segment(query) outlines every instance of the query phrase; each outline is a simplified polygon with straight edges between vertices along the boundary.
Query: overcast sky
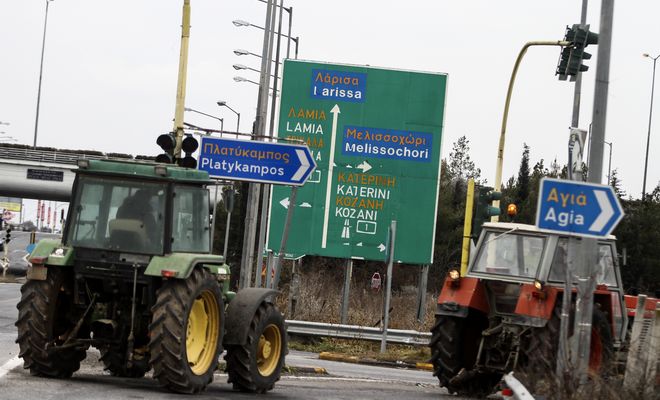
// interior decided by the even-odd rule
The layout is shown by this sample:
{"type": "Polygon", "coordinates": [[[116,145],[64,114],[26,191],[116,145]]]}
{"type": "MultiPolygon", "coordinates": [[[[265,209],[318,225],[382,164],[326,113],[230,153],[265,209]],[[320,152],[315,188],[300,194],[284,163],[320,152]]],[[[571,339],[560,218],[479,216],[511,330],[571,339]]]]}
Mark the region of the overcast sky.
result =
{"type": "MultiPolygon", "coordinates": [[[[453,141],[465,134],[470,141],[472,157],[490,183],[494,182],[496,153],[507,86],[515,58],[525,42],[533,40],[562,40],[566,26],[580,21],[581,0],[546,1],[438,0],[379,1],[357,0],[313,1],[286,0],[285,6],[293,6],[293,36],[300,36],[299,59],[448,73],[449,78],[442,157],[448,157],[453,141]]],[[[158,134],[172,130],[180,43],[181,0],[54,0],[49,7],[38,140],[40,146],[155,155],[160,151],[154,142],[158,134]]],[[[227,130],[236,126],[235,114],[214,104],[223,99],[241,114],[241,129],[248,132],[255,113],[257,85],[233,82],[237,74],[258,82],[257,72],[233,70],[232,64],[241,63],[259,70],[259,58],[234,55],[233,50],[239,48],[260,54],[263,35],[259,29],[233,26],[231,20],[242,19],[263,27],[266,5],[256,0],[192,0],[192,22],[186,106],[224,118],[227,130]]],[[[613,142],[612,169],[618,169],[625,191],[637,199],[641,196],[653,62],[642,53],[660,53],[660,0],[619,0],[615,4],[606,140],[613,142]]],[[[559,51],[555,46],[529,49],[516,80],[506,138],[503,181],[517,173],[524,141],[531,147],[531,163],[544,159],[547,167],[555,158],[565,165],[574,85],[554,77],[559,51]]],[[[0,121],[12,123],[0,128],[22,143],[31,145],[33,140],[45,0],[0,1],[0,121]]],[[[597,47],[588,48],[593,55],[584,78],[580,127],[587,129],[591,122],[597,47]]],[[[651,191],[660,181],[660,124],[656,100],[656,118],[651,134],[647,191],[651,191]]],[[[600,1],[590,0],[587,20],[597,32],[600,18],[600,1]]],[[[219,128],[219,121],[186,112],[185,120],[196,125],[219,128]]],[[[607,173],[607,152],[604,161],[603,183],[607,173]]]]}

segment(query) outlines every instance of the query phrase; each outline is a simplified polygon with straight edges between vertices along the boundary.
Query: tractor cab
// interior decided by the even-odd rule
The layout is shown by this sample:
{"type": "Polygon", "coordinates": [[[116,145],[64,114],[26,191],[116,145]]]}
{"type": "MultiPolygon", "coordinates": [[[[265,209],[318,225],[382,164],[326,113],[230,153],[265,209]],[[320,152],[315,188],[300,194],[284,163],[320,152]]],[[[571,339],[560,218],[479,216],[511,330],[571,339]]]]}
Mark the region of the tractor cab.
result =
{"type": "MultiPolygon", "coordinates": [[[[554,233],[541,230],[531,225],[507,223],[485,223],[466,275],[482,279],[522,283],[532,283],[536,281],[556,287],[563,287],[570,251],[573,259],[578,259],[580,238],[575,236],[571,242],[568,236],[561,236],[554,233]]],[[[614,289],[621,288],[622,284],[616,260],[616,238],[611,235],[598,241],[598,257],[596,273],[597,286],[614,289]]]]}
{"type": "Polygon", "coordinates": [[[96,252],[110,252],[149,255],[162,255],[176,252],[195,253],[210,253],[209,194],[205,184],[211,183],[204,172],[154,164],[142,164],[88,160],[83,160],[77,173],[69,215],[63,237],[64,245],[96,252]]]}

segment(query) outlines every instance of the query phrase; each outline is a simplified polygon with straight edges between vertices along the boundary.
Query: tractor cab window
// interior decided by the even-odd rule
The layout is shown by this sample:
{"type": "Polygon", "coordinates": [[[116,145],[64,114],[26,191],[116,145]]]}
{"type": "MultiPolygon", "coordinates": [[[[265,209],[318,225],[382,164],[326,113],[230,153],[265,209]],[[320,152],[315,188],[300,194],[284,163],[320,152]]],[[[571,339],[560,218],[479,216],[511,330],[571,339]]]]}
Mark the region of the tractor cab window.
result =
{"type": "Polygon", "coordinates": [[[206,253],[210,251],[209,196],[207,189],[196,187],[179,186],[175,186],[173,207],[172,224],[172,252],[191,252],[206,253]]]}
{"type": "Polygon", "coordinates": [[[165,193],[164,186],[153,183],[123,181],[104,178],[81,177],[78,182],[78,188],[67,237],[68,243],[74,246],[147,254],[159,254],[163,252],[165,193]]]}
{"type": "Polygon", "coordinates": [[[493,274],[497,275],[514,276],[526,278],[535,278],[539,268],[545,243],[544,237],[505,232],[488,232],[485,236],[472,268],[474,272],[493,274]]]}
{"type": "MultiPolygon", "coordinates": [[[[595,270],[597,284],[604,284],[608,286],[617,287],[616,274],[614,268],[613,253],[613,249],[611,245],[607,243],[599,243],[598,248],[598,258],[595,270]]],[[[569,243],[567,238],[560,238],[557,243],[557,247],[553,259],[549,276],[549,280],[561,282],[565,281],[565,277],[569,251],[568,249],[569,243]]],[[[573,251],[573,257],[577,258],[577,255],[580,250],[576,245],[573,251]]]]}

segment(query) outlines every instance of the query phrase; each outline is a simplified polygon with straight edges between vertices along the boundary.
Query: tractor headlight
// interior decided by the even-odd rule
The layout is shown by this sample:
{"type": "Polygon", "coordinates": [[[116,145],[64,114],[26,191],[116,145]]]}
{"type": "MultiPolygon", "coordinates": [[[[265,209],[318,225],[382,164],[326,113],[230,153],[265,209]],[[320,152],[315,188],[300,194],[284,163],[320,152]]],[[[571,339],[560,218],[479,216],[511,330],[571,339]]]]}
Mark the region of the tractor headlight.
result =
{"type": "Polygon", "coordinates": [[[460,271],[456,269],[451,269],[450,271],[449,269],[448,275],[451,280],[456,280],[460,279],[460,271]]]}
{"type": "Polygon", "coordinates": [[[50,256],[57,257],[64,257],[64,256],[66,253],[65,249],[60,247],[56,248],[55,248],[50,255],[50,256]]]}
{"type": "Polygon", "coordinates": [[[536,290],[541,291],[543,291],[544,287],[545,286],[543,282],[539,280],[535,280],[534,282],[534,286],[536,290]]]}

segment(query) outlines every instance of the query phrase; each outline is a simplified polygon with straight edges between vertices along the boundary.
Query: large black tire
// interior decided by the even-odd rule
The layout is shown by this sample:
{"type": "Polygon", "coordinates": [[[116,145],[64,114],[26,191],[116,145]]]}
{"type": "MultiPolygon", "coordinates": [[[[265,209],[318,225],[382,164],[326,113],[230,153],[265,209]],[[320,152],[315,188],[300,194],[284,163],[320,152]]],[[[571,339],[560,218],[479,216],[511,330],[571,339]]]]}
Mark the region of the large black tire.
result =
{"type": "Polygon", "coordinates": [[[433,365],[434,374],[439,380],[440,386],[444,387],[451,393],[456,393],[462,396],[474,396],[478,397],[488,394],[501,377],[493,374],[477,374],[470,379],[457,384],[451,383],[451,379],[457,375],[462,369],[470,370],[475,364],[479,346],[479,342],[484,325],[478,318],[472,317],[467,318],[436,315],[436,321],[432,329],[432,337],[429,345],[432,353],[431,361],[433,365]]]}
{"type": "Polygon", "coordinates": [[[157,292],[157,300],[152,309],[152,322],[149,327],[151,340],[149,346],[151,357],[151,365],[154,371],[154,378],[171,390],[180,393],[196,393],[204,390],[211,381],[218,362],[222,342],[224,306],[219,286],[214,276],[204,268],[196,268],[187,280],[167,280],[157,292]]]}
{"type": "Polygon", "coordinates": [[[233,384],[234,389],[247,392],[264,393],[273,389],[274,385],[280,378],[287,347],[287,339],[283,316],[272,303],[265,302],[260,305],[251,321],[245,346],[235,345],[227,346],[227,352],[225,356],[228,374],[228,382],[233,384]]]}
{"type": "Polygon", "coordinates": [[[134,358],[131,366],[127,366],[126,351],[125,345],[120,346],[107,346],[100,348],[101,358],[100,358],[104,365],[104,369],[109,372],[113,376],[131,378],[142,378],[150,369],[148,354],[136,354],[134,351],[134,358]]]}
{"type": "Polygon", "coordinates": [[[545,326],[532,329],[524,339],[521,344],[522,361],[519,365],[516,375],[521,382],[531,391],[536,394],[543,395],[552,395],[554,389],[558,351],[559,346],[560,326],[561,304],[557,304],[554,309],[550,319],[545,326]]]}
{"type": "Polygon", "coordinates": [[[63,344],[62,338],[68,335],[77,323],[80,313],[74,310],[71,288],[72,276],[57,267],[49,266],[46,280],[29,280],[21,288],[21,299],[17,305],[19,315],[16,323],[18,334],[17,340],[20,350],[19,355],[24,361],[24,368],[29,369],[32,375],[56,378],[68,378],[80,368],[80,363],[86,356],[86,350],[88,346],[75,346],[54,350],[48,348],[63,344]]]}

